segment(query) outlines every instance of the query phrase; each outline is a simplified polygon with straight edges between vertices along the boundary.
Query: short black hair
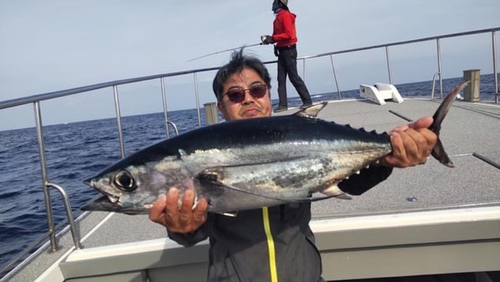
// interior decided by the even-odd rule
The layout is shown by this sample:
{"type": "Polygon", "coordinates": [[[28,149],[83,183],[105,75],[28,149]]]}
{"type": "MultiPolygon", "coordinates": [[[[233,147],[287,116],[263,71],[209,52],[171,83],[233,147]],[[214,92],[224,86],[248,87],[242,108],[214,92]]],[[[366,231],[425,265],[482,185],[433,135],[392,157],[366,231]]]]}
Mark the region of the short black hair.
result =
{"type": "Polygon", "coordinates": [[[242,48],[238,51],[233,51],[230,62],[220,68],[217,73],[213,81],[213,90],[218,102],[222,100],[222,98],[224,85],[231,75],[242,72],[244,68],[251,68],[262,78],[269,89],[271,88],[269,72],[260,59],[249,55],[244,55],[243,52],[244,48],[242,48]]]}
{"type": "Polygon", "coordinates": [[[280,7],[281,8],[289,11],[289,9],[287,5],[288,1],[287,0],[285,4],[283,1],[279,0],[274,0],[274,3],[278,3],[280,7]]]}

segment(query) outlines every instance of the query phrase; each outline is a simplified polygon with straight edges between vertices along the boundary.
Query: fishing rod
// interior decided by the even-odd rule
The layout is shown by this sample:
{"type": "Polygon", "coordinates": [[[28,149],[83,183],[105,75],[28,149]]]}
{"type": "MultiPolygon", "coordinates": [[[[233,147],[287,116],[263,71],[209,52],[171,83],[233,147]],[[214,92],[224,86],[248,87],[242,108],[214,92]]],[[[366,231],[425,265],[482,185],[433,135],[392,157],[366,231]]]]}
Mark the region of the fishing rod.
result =
{"type": "Polygon", "coordinates": [[[224,50],[215,52],[191,59],[186,62],[188,62],[192,61],[206,57],[221,53],[230,51],[240,49],[244,47],[251,47],[259,45],[263,45],[264,44],[260,42],[258,43],[247,45],[245,45],[237,47],[224,50]]]}

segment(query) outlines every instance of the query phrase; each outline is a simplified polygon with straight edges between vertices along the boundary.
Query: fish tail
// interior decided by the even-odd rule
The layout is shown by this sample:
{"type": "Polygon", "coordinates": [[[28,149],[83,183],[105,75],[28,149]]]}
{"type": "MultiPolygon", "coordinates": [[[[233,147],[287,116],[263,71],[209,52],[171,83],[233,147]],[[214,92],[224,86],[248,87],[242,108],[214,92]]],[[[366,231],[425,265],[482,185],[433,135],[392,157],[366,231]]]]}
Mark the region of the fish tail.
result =
{"type": "Polygon", "coordinates": [[[459,92],[470,82],[468,81],[461,83],[454,88],[447,96],[443,101],[433,116],[433,122],[429,129],[435,133],[438,138],[436,143],[431,153],[433,157],[437,159],[441,163],[449,167],[454,167],[454,165],[445,151],[439,136],[440,131],[442,122],[446,116],[452,104],[459,92]]]}

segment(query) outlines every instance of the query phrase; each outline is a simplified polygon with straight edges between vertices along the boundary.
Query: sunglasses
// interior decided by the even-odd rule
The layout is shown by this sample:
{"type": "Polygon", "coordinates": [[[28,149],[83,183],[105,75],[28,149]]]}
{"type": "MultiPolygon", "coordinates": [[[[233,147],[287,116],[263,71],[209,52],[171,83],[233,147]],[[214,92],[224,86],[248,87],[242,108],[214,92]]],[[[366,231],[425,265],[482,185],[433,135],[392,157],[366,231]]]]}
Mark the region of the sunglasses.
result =
{"type": "Polygon", "coordinates": [[[240,87],[236,87],[231,89],[227,92],[221,96],[221,101],[223,97],[227,95],[229,100],[233,103],[240,103],[245,100],[246,91],[248,90],[251,96],[256,99],[264,97],[267,92],[267,84],[256,84],[246,89],[244,89],[240,87]]]}

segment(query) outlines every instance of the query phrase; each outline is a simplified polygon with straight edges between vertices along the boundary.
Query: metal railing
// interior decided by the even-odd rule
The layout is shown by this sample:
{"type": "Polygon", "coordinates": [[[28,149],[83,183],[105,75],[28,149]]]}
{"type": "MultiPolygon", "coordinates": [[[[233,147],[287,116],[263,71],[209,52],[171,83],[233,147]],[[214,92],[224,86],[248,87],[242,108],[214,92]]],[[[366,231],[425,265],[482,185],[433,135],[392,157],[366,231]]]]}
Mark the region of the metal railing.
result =
{"type": "Polygon", "coordinates": [[[500,93],[499,92],[498,74],[497,64],[496,60],[497,56],[496,37],[496,32],[498,29],[493,30],[495,31],[491,31],[492,35],[492,56],[493,66],[493,70],[495,85],[495,103],[498,104],[499,100],[500,93]]]}
{"type": "Polygon", "coordinates": [[[68,222],[70,226],[74,244],[77,249],[81,248],[80,240],[76,229],[69,199],[67,194],[62,187],[54,183],[50,183],[48,179],[47,167],[46,163],[42,121],[40,105],[40,102],[34,102],[35,121],[36,125],[39,149],[40,165],[41,163],[42,180],[44,191],[44,197],[47,217],[51,251],[54,252],[58,250],[55,234],[55,230],[49,188],[54,188],[60,192],[64,201],[66,212],[68,222]]]}
{"type": "MultiPolygon", "coordinates": [[[[486,33],[492,33],[492,53],[493,71],[495,84],[494,89],[495,99],[495,103],[498,103],[498,98],[500,95],[498,79],[497,62],[496,32],[500,30],[500,26],[495,28],[484,29],[465,32],[455,33],[437,36],[423,38],[411,40],[395,42],[386,44],[375,45],[364,47],[343,50],[302,57],[298,58],[305,60],[316,58],[341,54],[357,52],[375,49],[385,48],[388,76],[390,84],[393,84],[392,79],[390,59],[389,56],[389,47],[404,45],[429,41],[436,41],[437,61],[437,72],[443,74],[442,67],[440,40],[442,39],[465,36],[486,33]]],[[[442,76],[441,74],[439,80],[440,92],[440,97],[442,98],[443,85],[442,80],[442,76]]],[[[332,60],[332,69],[334,69],[333,64],[332,60]]],[[[335,77],[335,81],[337,84],[337,80],[335,77]]],[[[305,65],[304,67],[304,74],[305,72],[305,65]]],[[[270,61],[265,63],[271,63],[270,61]]]]}
{"type": "Polygon", "coordinates": [[[436,76],[437,76],[441,77],[441,73],[440,72],[436,72],[433,76],[432,83],[431,100],[434,100],[435,88],[436,76]]]}
{"type": "MultiPolygon", "coordinates": [[[[104,88],[112,88],[112,92],[114,97],[115,111],[117,122],[121,155],[123,158],[126,154],[121,123],[121,117],[119,99],[118,86],[127,84],[131,84],[144,81],[149,81],[158,79],[160,83],[163,102],[164,120],[166,137],[169,138],[169,125],[173,126],[178,135],[177,126],[168,119],[168,109],[167,98],[164,79],[168,77],[174,77],[193,74],[194,91],[198,120],[198,125],[201,126],[201,117],[197,73],[216,71],[218,67],[205,68],[146,76],[107,82],[80,87],[65,90],[39,94],[0,102],[0,110],[33,103],[34,108],[40,159],[40,163],[42,170],[42,181],[46,208],[51,250],[56,251],[57,247],[51,203],[50,198],[49,188],[55,188],[62,194],[65,201],[68,220],[70,224],[74,243],[77,248],[81,247],[72,216],[68,198],[63,188],[56,184],[49,182],[46,164],[43,128],[41,115],[40,102],[46,100],[54,99],[104,88]]],[[[485,33],[492,33],[492,53],[493,69],[495,80],[495,102],[498,103],[499,90],[498,85],[497,64],[496,60],[497,56],[495,33],[500,30],[500,27],[444,35],[364,47],[342,50],[310,56],[306,56],[298,58],[303,61],[303,77],[305,80],[306,68],[306,61],[315,58],[324,57],[329,56],[333,74],[333,79],[335,83],[339,99],[341,99],[341,93],[333,58],[334,55],[349,53],[381,48],[385,48],[385,54],[387,66],[387,70],[389,82],[392,83],[391,63],[389,53],[389,48],[398,45],[404,45],[427,41],[436,41],[437,55],[437,72],[433,78],[433,87],[432,98],[434,98],[434,87],[436,75],[439,75],[440,97],[442,97],[443,88],[442,85],[442,66],[441,57],[440,40],[448,38],[485,33]]],[[[268,61],[264,64],[275,64],[277,61],[268,61]]]]}

